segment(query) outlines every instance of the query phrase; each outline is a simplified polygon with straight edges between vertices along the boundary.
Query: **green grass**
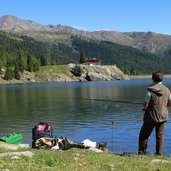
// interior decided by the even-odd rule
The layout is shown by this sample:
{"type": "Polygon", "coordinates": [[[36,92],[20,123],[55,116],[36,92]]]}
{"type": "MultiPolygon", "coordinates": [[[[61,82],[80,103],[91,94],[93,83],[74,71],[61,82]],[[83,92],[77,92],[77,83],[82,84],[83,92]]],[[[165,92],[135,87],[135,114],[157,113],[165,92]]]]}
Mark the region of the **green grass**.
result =
{"type": "MultiPolygon", "coordinates": [[[[40,150],[30,149],[34,154],[33,158],[25,157],[19,157],[19,159],[11,159],[11,157],[6,157],[0,158],[0,170],[7,169],[11,171],[44,171],[48,170],[55,171],[92,171],[110,171],[114,170],[119,171],[170,171],[171,166],[170,162],[169,164],[164,163],[152,164],[151,161],[157,157],[153,156],[139,156],[135,155],[129,156],[121,156],[115,155],[111,153],[97,153],[93,152],[83,149],[76,149],[72,148],[72,149],[66,151],[46,150],[40,150]]],[[[0,153],[4,152],[7,150],[0,149],[0,153]]]]}
{"type": "MultiPolygon", "coordinates": [[[[29,75],[30,75],[32,79],[36,81],[34,82],[44,82],[48,81],[46,79],[47,77],[45,76],[52,76],[52,80],[51,81],[60,75],[65,77],[65,76],[70,80],[77,81],[77,79],[75,79],[71,73],[68,68],[68,65],[49,65],[47,66],[41,66],[39,71],[30,73],[25,74],[26,79],[29,75]]],[[[11,80],[4,80],[4,79],[0,77],[0,84],[13,83],[22,83],[24,82],[25,84],[25,81],[13,79],[11,80]]],[[[30,82],[29,79],[28,82],[30,82]]]]}
{"type": "Polygon", "coordinates": [[[46,75],[54,76],[55,79],[57,75],[62,75],[67,77],[71,79],[72,80],[74,79],[72,74],[71,73],[68,68],[68,65],[51,65],[47,66],[41,66],[39,71],[35,72],[35,78],[36,82],[42,82],[46,81],[46,75]]]}
{"type": "Polygon", "coordinates": [[[40,67],[40,70],[36,72],[37,75],[46,74],[48,73],[53,75],[56,74],[62,74],[69,75],[69,72],[67,68],[67,65],[50,65],[48,66],[44,66],[40,67]]]}

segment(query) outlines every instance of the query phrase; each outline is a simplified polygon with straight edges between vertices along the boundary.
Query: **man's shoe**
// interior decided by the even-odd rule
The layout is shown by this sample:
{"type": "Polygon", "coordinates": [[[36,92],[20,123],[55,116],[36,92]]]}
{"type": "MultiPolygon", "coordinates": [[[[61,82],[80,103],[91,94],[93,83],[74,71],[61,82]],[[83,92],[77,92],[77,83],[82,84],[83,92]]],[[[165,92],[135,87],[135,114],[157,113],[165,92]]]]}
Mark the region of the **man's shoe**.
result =
{"type": "Polygon", "coordinates": [[[157,153],[156,151],[155,155],[158,156],[162,156],[162,154],[161,153],[157,153]]]}
{"type": "Polygon", "coordinates": [[[139,150],[138,155],[146,155],[146,152],[140,151],[139,150]]]}

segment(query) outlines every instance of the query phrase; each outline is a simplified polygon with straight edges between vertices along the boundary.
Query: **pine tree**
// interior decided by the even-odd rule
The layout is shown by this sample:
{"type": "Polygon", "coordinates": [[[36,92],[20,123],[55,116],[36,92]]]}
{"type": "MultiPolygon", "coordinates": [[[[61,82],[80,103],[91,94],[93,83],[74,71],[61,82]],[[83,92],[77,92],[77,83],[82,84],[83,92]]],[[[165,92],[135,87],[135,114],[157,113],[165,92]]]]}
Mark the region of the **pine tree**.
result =
{"type": "Polygon", "coordinates": [[[22,52],[19,52],[18,61],[18,67],[19,71],[23,73],[25,69],[25,64],[24,57],[22,52]]]}
{"type": "Polygon", "coordinates": [[[135,72],[134,68],[131,68],[130,73],[132,75],[136,75],[136,70],[135,72]]]}
{"type": "Polygon", "coordinates": [[[42,56],[40,59],[41,64],[42,66],[46,66],[48,63],[48,57],[46,56],[42,56]]]}
{"type": "Polygon", "coordinates": [[[13,77],[13,69],[12,71],[13,64],[13,60],[11,56],[9,54],[7,57],[6,68],[6,70],[4,78],[6,80],[11,80],[13,77]]]}
{"type": "Polygon", "coordinates": [[[27,66],[29,67],[27,67],[29,72],[33,72],[33,60],[31,56],[28,56],[27,62],[27,66]]]}
{"type": "Polygon", "coordinates": [[[33,71],[36,72],[34,71],[39,71],[40,67],[40,62],[35,58],[33,58],[33,71]]]}
{"type": "Polygon", "coordinates": [[[39,70],[40,66],[40,62],[39,62],[37,58],[36,60],[36,58],[32,56],[28,56],[27,63],[29,73],[30,72],[34,72],[39,70]]]}
{"type": "Polygon", "coordinates": [[[8,63],[6,70],[4,79],[7,80],[11,80],[13,78],[13,74],[12,67],[11,68],[9,64],[8,63]]]}
{"type": "Polygon", "coordinates": [[[0,60],[0,76],[2,73],[2,64],[0,60]]]}
{"type": "Polygon", "coordinates": [[[84,51],[82,50],[80,53],[80,59],[79,63],[82,64],[86,61],[86,59],[84,51]]]}
{"type": "Polygon", "coordinates": [[[15,79],[20,80],[20,76],[18,64],[16,63],[15,62],[14,71],[14,77],[15,79]]]}

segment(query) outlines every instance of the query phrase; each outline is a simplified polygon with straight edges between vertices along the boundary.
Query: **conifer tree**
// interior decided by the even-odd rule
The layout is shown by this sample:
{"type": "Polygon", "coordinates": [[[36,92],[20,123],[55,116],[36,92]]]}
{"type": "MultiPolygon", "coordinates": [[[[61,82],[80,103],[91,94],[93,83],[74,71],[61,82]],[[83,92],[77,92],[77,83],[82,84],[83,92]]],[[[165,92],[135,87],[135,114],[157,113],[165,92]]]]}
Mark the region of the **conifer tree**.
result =
{"type": "Polygon", "coordinates": [[[8,63],[7,66],[4,79],[7,80],[11,80],[13,77],[13,73],[12,68],[8,63]]]}
{"type": "Polygon", "coordinates": [[[23,73],[25,69],[25,62],[24,57],[22,52],[19,52],[18,61],[18,67],[19,71],[23,73]]]}
{"type": "Polygon", "coordinates": [[[38,60],[37,58],[36,60],[36,58],[32,56],[28,56],[27,63],[29,73],[30,72],[34,72],[39,70],[40,64],[38,60]]]}
{"type": "Polygon", "coordinates": [[[29,67],[27,67],[29,72],[33,72],[33,61],[32,56],[28,56],[27,61],[27,66],[29,67]]]}
{"type": "Polygon", "coordinates": [[[33,58],[33,71],[36,72],[34,71],[39,71],[40,67],[40,62],[37,60],[39,59],[33,58]]]}
{"type": "Polygon", "coordinates": [[[13,60],[11,56],[9,55],[7,56],[6,69],[4,79],[7,80],[11,80],[13,77],[13,69],[12,68],[13,64],[13,60]]]}
{"type": "Polygon", "coordinates": [[[15,62],[14,71],[14,77],[15,79],[20,80],[20,76],[18,64],[16,63],[15,62]]]}
{"type": "Polygon", "coordinates": [[[2,73],[2,64],[0,60],[0,76],[2,73]]]}
{"type": "Polygon", "coordinates": [[[79,63],[82,64],[86,61],[86,59],[84,51],[82,50],[80,53],[80,59],[79,63]]]}
{"type": "Polygon", "coordinates": [[[42,66],[46,66],[48,63],[48,58],[45,54],[45,56],[42,56],[40,59],[41,64],[42,66]]]}

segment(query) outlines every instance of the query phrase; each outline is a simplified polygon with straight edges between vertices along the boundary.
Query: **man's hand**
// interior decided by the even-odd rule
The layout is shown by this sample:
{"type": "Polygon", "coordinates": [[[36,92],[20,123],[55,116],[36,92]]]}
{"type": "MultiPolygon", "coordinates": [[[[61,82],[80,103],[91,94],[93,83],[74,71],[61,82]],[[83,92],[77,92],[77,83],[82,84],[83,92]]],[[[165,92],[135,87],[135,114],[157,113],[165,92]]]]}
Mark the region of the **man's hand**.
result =
{"type": "Polygon", "coordinates": [[[168,102],[167,106],[171,106],[171,100],[168,100],[168,102]]]}
{"type": "Polygon", "coordinates": [[[146,102],[144,102],[144,105],[143,110],[145,111],[148,107],[148,103],[146,102]]]}

